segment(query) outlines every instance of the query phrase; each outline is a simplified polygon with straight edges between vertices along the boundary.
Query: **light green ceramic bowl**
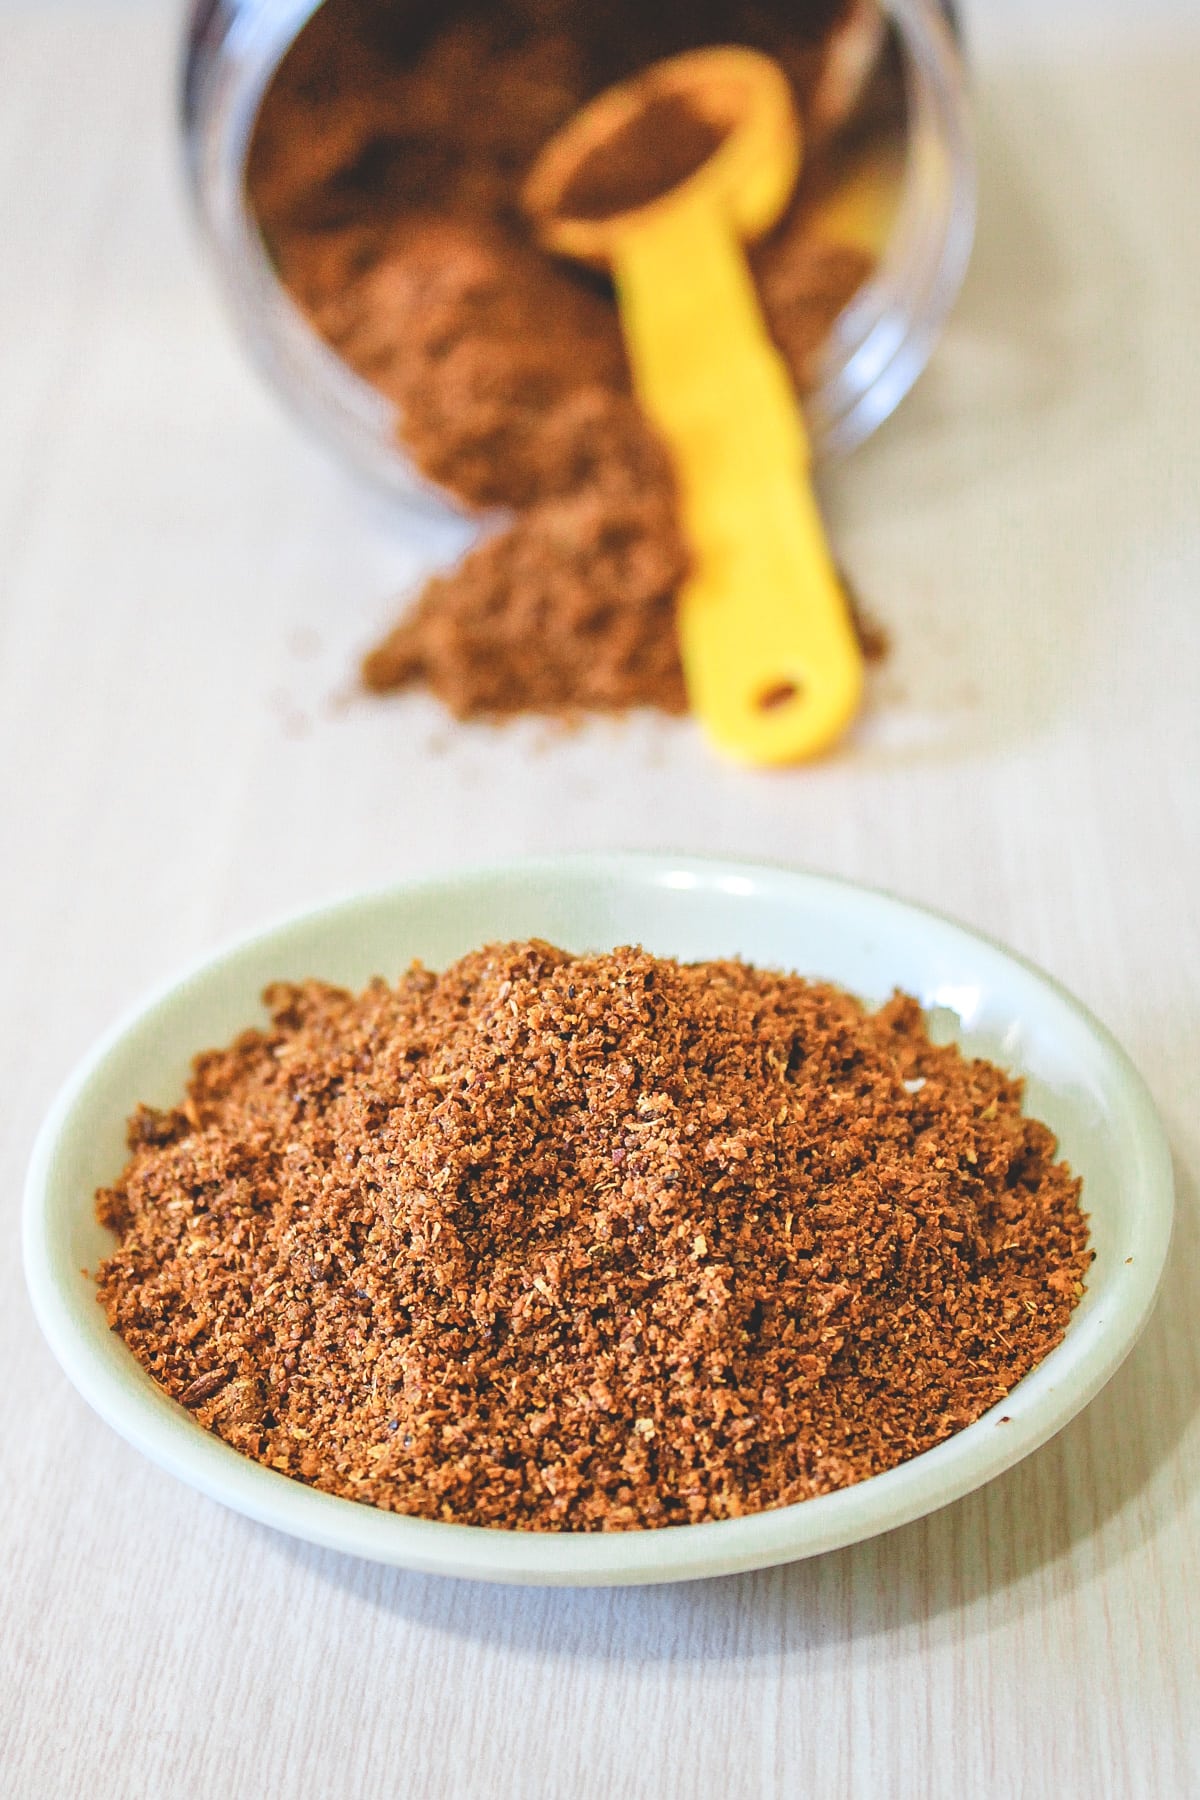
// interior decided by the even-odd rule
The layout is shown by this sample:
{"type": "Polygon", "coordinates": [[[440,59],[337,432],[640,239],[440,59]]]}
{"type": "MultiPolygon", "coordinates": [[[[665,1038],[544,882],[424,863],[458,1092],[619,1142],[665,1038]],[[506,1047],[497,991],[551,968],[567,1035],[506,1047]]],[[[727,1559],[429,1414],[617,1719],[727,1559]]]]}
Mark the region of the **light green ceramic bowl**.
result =
{"type": "Polygon", "coordinates": [[[1152,1308],[1168,1250],[1173,1209],[1171,1163],[1162,1128],[1142,1081],[1117,1044],[1077,1002],[1028,964],[954,923],[876,892],[805,873],[694,859],[603,855],[521,863],[360,896],[300,916],[203,961],[110,1031],[69,1081],[41,1130],[28,1176],[24,1229],[27,1281],[38,1317],[58,1359],[83,1396],[131,1444],[202,1493],[281,1531],[340,1551],[421,1570],[500,1581],[579,1585],[658,1582],[729,1573],[802,1558],[871,1536],[943,1506],[999,1474],[1051,1437],[1096,1394],[1130,1350],[1152,1308]],[[237,1455],[159,1391],[107,1325],[88,1276],[110,1243],[92,1214],[94,1190],[115,1178],[124,1162],[124,1121],[138,1100],[165,1106],[180,1095],[192,1055],[264,1017],[258,995],[268,981],[317,976],[354,987],[378,972],[393,977],[415,956],[436,968],[486,941],[537,935],[578,950],[634,943],[687,960],[731,955],[835,981],[874,1002],[902,986],[935,1014],[935,1029],[1027,1078],[1027,1106],[1057,1131],[1063,1153],[1082,1176],[1097,1260],[1064,1342],[993,1411],[940,1446],[879,1477],[806,1503],[729,1521],[613,1535],[510,1532],[405,1518],[320,1493],[237,1455]]]}

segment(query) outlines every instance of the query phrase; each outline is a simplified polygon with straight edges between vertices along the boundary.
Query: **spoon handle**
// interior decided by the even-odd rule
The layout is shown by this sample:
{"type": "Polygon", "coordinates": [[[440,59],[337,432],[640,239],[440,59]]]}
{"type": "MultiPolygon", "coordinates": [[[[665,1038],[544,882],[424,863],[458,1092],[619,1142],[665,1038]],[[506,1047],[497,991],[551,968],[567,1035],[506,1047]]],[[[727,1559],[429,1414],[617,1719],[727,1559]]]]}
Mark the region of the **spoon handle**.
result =
{"type": "Polygon", "coordinates": [[[620,234],[613,270],[624,333],[639,400],[669,448],[678,482],[682,520],[692,566],[679,598],[678,629],[689,698],[715,744],[746,763],[785,763],[817,753],[839,735],[856,712],[863,683],[861,654],[809,480],[809,450],[798,399],[788,371],[769,339],[744,252],[716,205],[696,196],[683,196],[620,234]]]}

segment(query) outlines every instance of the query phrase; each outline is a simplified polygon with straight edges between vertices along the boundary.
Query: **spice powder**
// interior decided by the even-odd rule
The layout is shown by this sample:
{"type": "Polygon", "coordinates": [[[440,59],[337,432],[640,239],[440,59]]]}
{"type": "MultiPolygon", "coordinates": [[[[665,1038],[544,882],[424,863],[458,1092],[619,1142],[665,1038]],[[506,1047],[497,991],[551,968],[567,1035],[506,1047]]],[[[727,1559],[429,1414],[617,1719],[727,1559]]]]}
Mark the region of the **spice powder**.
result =
{"type": "MultiPolygon", "coordinates": [[[[282,62],[257,118],[246,175],[249,201],[280,279],[315,329],[347,364],[396,404],[401,441],[422,473],[471,508],[507,515],[457,567],[433,579],[362,666],[371,690],[428,686],[458,716],[654,707],[681,713],[687,706],[674,625],[675,595],[687,571],[668,457],[635,403],[610,284],[539,249],[520,205],[521,183],[542,146],[591,96],[662,57],[711,43],[745,43],[776,56],[791,80],[805,128],[805,171],[791,207],[752,259],[768,324],[801,390],[807,389],[833,321],[871,271],[872,256],[813,231],[814,206],[837,178],[838,157],[874,133],[898,133],[903,105],[890,63],[853,123],[834,137],[813,113],[831,34],[849,12],[845,0],[505,0],[437,6],[381,0],[325,0],[282,62]]],[[[685,170],[700,159],[696,120],[659,115],[658,171],[685,170]]]]}
{"type": "Polygon", "coordinates": [[[141,1107],[130,1123],[131,1161],[97,1208],[119,1242],[97,1277],[108,1321],[162,1387],[237,1451],[322,1490],[399,1512],[491,1526],[587,1531],[672,1525],[780,1506],[857,1482],[941,1442],[1003,1397],[1062,1337],[1091,1259],[1078,1189],[1046,1126],[1021,1115],[1019,1081],[928,1039],[917,1003],[899,995],[873,1013],[841,989],[728,961],[684,965],[633,949],[577,957],[537,941],[487,947],[435,976],[417,964],[394,987],[377,979],[359,996],[314,981],[267,990],[273,1022],[197,1059],[182,1105],[164,1113],[141,1107]]]}

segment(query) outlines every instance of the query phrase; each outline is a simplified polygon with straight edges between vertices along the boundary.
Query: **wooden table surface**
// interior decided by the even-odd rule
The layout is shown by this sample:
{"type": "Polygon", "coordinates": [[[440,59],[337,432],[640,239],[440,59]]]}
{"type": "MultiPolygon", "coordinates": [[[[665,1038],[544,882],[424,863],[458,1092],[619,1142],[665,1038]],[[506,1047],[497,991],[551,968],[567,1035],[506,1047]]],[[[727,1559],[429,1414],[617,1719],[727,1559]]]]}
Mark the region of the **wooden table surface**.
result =
{"type": "Polygon", "coordinates": [[[347,700],[355,660],[435,544],[332,467],[256,384],[227,328],[183,206],[171,115],[174,8],[126,0],[0,0],[0,1153],[9,1251],[0,1264],[1,1792],[18,1800],[350,1796],[505,1797],[1179,1796],[1200,1794],[1200,1259],[1196,1206],[1200,1153],[1200,507],[1200,214],[1196,199],[1200,16],[1189,2],[978,0],[971,14],[982,173],[979,251],[935,366],[896,418],[826,486],[844,561],[896,642],[856,741],[820,766],[768,777],[717,766],[688,725],[643,719],[579,731],[458,729],[431,702],[347,700]],[[1177,1154],[1180,1215],[1169,1279],[1147,1335],[1109,1388],[1054,1443],[981,1493],[886,1538],[785,1570],[691,1586],[624,1592],[516,1591],[410,1576],[305,1548],[219,1509],[148,1465],[91,1415],[59,1372],[35,1328],[18,1269],[18,1196],[33,1134],[58,1084],[98,1032],[152,983],[234,932],[344,889],[520,852],[610,846],[693,848],[792,861],[891,887],[1009,941],[1075,990],[1121,1038],[1151,1083],[1177,1154]]]}

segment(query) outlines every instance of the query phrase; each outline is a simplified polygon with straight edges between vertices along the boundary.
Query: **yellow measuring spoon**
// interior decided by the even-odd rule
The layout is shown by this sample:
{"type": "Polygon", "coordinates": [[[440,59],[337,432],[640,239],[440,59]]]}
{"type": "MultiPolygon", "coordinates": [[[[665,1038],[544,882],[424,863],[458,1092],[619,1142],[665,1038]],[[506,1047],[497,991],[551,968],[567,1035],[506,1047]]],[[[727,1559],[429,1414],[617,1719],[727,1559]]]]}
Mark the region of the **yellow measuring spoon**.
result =
{"type": "Polygon", "coordinates": [[[672,452],[692,569],[679,598],[678,631],[689,698],[714,742],[747,763],[785,763],[816,753],[838,736],[856,712],[862,689],[862,656],[809,482],[809,443],[790,374],[768,336],[741,243],[762,234],[780,215],[796,182],[802,149],[789,81],[770,58],[745,48],[721,47],[672,58],[596,98],[544,147],[526,182],[523,199],[545,245],[556,253],[612,270],[637,397],[672,452]],[[653,154],[655,109],[673,107],[699,131],[702,161],[666,191],[621,212],[603,211],[607,159],[613,193],[636,172],[639,129],[653,154]]]}

